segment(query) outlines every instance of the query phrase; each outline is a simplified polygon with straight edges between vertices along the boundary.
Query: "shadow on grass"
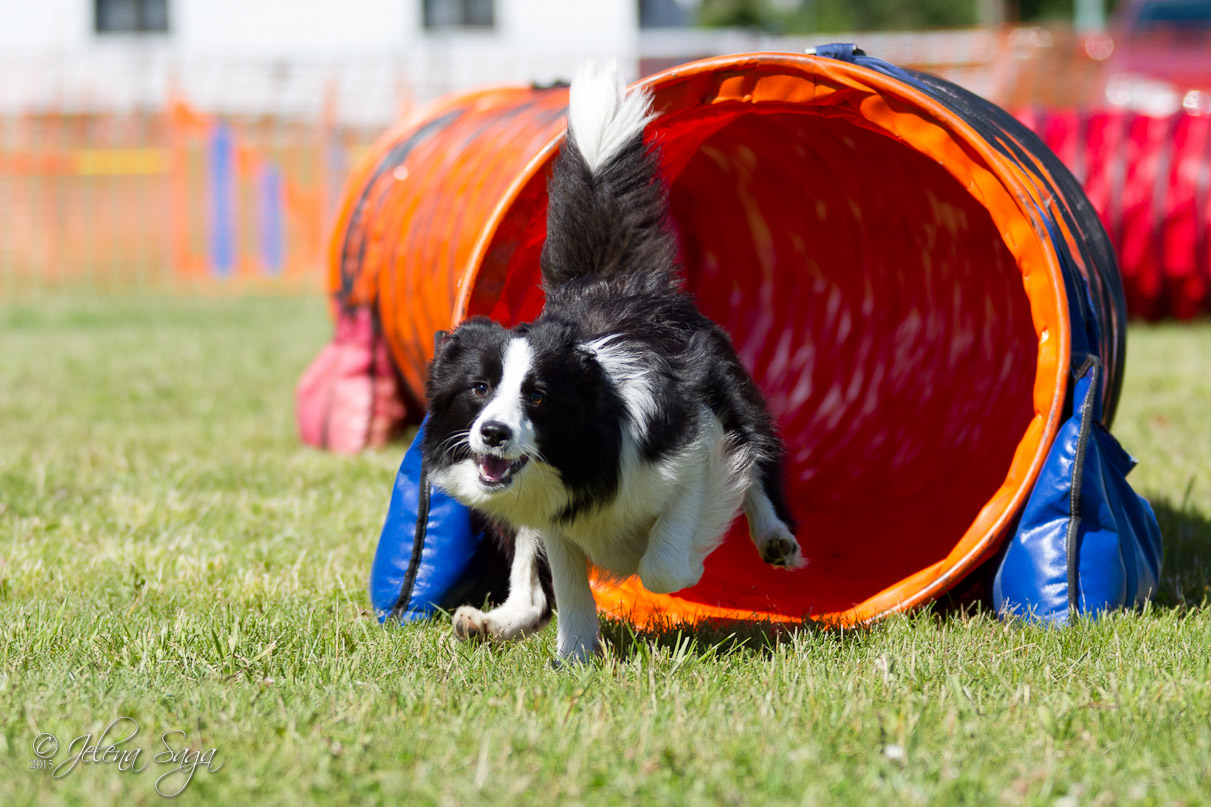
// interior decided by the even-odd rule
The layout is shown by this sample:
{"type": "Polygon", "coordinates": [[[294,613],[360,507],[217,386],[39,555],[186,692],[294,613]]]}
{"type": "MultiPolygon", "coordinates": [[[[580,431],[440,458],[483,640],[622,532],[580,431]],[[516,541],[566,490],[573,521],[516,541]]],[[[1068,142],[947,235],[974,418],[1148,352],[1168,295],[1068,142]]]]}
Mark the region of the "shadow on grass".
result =
{"type": "Polygon", "coordinates": [[[658,650],[668,650],[674,657],[685,654],[704,658],[740,655],[768,657],[774,654],[779,646],[806,635],[839,640],[844,638],[853,639],[868,633],[869,627],[838,628],[808,621],[779,623],[763,620],[707,620],[690,624],[683,623],[641,626],[609,617],[601,623],[601,636],[613,655],[623,661],[658,650]]]}
{"type": "Polygon", "coordinates": [[[1180,608],[1198,607],[1206,604],[1211,594],[1211,518],[1191,505],[1189,489],[1179,505],[1167,498],[1159,497],[1151,501],[1160,526],[1164,549],[1164,559],[1157,602],[1161,607],[1180,608]]]}

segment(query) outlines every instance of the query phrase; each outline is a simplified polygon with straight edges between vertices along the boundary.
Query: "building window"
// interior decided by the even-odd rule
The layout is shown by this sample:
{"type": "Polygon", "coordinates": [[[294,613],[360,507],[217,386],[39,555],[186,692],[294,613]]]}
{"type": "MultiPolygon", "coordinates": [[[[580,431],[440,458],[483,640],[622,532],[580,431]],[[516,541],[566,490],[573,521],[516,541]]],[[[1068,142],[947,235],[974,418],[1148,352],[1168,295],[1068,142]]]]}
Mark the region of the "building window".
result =
{"type": "Polygon", "coordinates": [[[490,28],[494,26],[494,0],[423,0],[423,24],[425,29],[458,28],[490,28]]]}
{"type": "Polygon", "coordinates": [[[95,0],[95,30],[99,33],[166,33],[168,29],[168,0],[95,0]]]}

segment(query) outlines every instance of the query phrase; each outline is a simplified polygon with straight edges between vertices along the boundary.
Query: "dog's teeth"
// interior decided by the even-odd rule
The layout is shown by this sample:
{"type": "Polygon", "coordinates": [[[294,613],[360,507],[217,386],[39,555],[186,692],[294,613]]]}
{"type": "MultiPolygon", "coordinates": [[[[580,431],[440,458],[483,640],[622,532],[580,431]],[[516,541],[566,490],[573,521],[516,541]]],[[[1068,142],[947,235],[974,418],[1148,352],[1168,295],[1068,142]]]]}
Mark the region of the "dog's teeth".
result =
{"type": "Polygon", "coordinates": [[[481,479],[485,482],[491,484],[498,484],[506,481],[525,464],[528,459],[524,454],[520,459],[513,460],[493,455],[481,455],[478,459],[478,466],[481,479]]]}
{"type": "Polygon", "coordinates": [[[510,465],[509,461],[503,458],[490,455],[485,455],[480,462],[481,471],[485,477],[490,481],[500,481],[507,475],[510,469],[510,465]]]}

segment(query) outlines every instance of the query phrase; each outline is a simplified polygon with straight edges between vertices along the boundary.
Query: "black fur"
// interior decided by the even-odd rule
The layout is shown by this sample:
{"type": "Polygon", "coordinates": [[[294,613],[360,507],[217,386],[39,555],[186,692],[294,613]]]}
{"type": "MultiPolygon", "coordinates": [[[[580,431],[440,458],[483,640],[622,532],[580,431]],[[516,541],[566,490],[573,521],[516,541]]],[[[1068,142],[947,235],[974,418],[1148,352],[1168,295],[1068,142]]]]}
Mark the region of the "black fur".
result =
{"type": "Polygon", "coordinates": [[[658,171],[658,156],[637,136],[596,173],[589,169],[571,137],[566,140],[555,163],[549,185],[548,232],[541,259],[542,280],[547,299],[543,313],[534,322],[509,331],[482,318],[465,321],[441,346],[430,368],[428,391],[431,412],[424,445],[425,460],[433,467],[455,463],[469,456],[464,440],[452,449],[458,431],[469,428],[486,402],[467,393],[476,380],[492,385],[500,380],[504,349],[512,336],[526,334],[534,351],[536,372],[529,382],[542,387],[550,404],[526,411],[535,426],[541,451],[573,495],[573,503],[560,517],[569,520],[611,498],[619,487],[621,437],[629,414],[603,366],[582,345],[605,336],[644,362],[656,402],[656,417],[644,426],[640,447],[643,458],[654,462],[684,446],[695,437],[697,405],[704,400],[734,439],[753,450],[760,481],[781,519],[795,529],[784,491],[783,467],[784,449],[760,392],[741,363],[727,333],[699,312],[691,296],[683,289],[677,265],[677,244],[667,225],[667,193],[658,171]]]}
{"type": "Polygon", "coordinates": [[[661,294],[680,285],[676,272],[677,244],[666,226],[667,193],[658,173],[658,152],[645,146],[642,137],[636,137],[595,173],[591,171],[569,135],[555,162],[548,187],[547,238],[541,256],[543,287],[548,296],[547,311],[553,307],[552,297],[571,282],[588,278],[624,281],[628,287],[661,294]]]}

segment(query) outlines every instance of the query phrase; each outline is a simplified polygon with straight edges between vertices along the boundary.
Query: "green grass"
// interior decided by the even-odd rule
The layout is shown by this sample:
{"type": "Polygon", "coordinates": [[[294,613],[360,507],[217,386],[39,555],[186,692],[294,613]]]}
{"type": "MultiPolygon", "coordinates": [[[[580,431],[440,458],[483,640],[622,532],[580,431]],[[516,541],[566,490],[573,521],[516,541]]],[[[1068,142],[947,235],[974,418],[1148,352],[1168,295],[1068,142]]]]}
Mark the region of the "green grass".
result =
{"type": "Polygon", "coordinates": [[[321,302],[301,299],[166,300],[57,298],[0,308],[0,804],[156,804],[155,779],[172,766],[154,761],[163,732],[180,729],[195,750],[216,749],[217,772],[198,770],[180,800],[200,804],[920,804],[1158,805],[1211,803],[1211,617],[1206,604],[1211,569],[1211,325],[1135,327],[1117,434],[1142,461],[1132,481],[1158,505],[1170,552],[1160,601],[1142,614],[1122,614],[1060,630],[1004,624],[981,612],[924,612],[885,621],[870,630],[731,639],[717,631],[637,637],[615,624],[612,653],[598,666],[553,670],[553,631],[512,646],[453,646],[444,622],[385,630],[366,613],[365,579],[401,449],[345,458],[301,448],[294,435],[292,385],[329,333],[321,302]],[[34,737],[51,732],[64,745],[119,716],[138,720],[141,774],[84,764],[59,779],[30,767],[34,737]]]}

